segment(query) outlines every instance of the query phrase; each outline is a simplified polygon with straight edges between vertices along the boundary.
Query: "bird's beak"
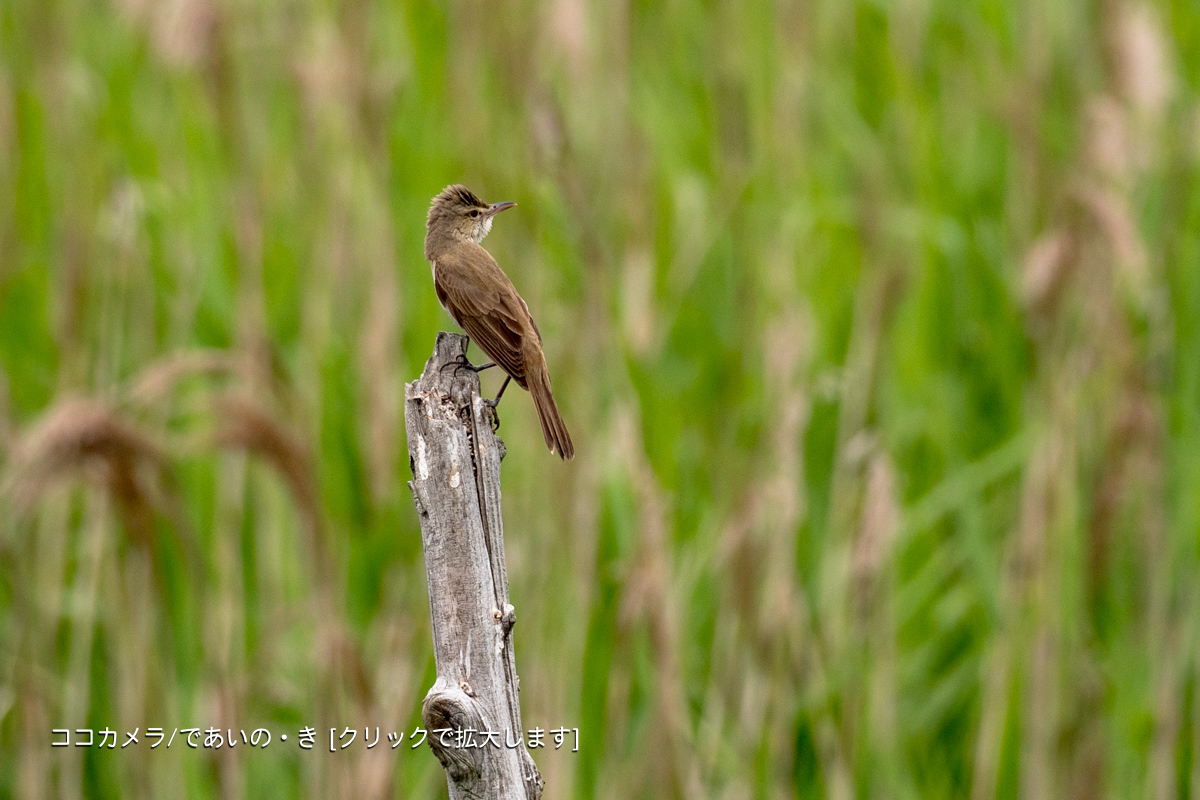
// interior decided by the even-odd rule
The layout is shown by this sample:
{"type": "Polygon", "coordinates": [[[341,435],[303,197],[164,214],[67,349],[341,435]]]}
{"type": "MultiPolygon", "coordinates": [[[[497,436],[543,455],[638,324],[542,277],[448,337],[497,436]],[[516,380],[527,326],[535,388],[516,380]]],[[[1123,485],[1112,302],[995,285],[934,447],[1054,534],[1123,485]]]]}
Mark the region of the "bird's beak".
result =
{"type": "Polygon", "coordinates": [[[503,202],[492,204],[490,208],[484,213],[488,216],[493,216],[504,210],[515,206],[516,202],[506,201],[503,202]]]}

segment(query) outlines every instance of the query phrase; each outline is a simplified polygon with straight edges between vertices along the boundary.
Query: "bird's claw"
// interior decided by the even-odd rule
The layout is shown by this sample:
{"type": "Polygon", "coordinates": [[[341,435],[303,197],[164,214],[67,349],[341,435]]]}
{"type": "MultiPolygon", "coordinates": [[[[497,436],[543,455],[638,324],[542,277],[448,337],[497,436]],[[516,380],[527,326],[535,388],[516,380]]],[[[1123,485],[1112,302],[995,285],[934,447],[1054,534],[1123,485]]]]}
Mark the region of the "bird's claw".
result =
{"type": "Polygon", "coordinates": [[[463,369],[478,373],[496,366],[496,362],[490,362],[478,366],[471,364],[465,353],[461,353],[452,361],[447,362],[441,366],[442,371],[451,366],[454,366],[454,373],[456,377],[459,370],[463,369]]]}
{"type": "Polygon", "coordinates": [[[469,361],[465,353],[460,353],[456,358],[441,365],[440,370],[444,371],[448,368],[452,367],[456,378],[460,369],[467,369],[472,371],[476,371],[474,367],[469,361]]]}
{"type": "Polygon", "coordinates": [[[497,432],[500,425],[500,420],[498,412],[498,405],[497,401],[484,398],[480,400],[490,411],[492,428],[493,432],[497,432]]]}

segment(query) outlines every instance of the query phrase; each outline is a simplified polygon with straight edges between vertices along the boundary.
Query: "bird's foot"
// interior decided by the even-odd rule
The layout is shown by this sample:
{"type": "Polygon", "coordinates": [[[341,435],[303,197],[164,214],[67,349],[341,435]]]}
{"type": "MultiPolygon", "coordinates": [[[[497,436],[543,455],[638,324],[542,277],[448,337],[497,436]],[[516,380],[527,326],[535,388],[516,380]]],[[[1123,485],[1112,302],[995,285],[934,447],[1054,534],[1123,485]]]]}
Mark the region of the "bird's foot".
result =
{"type": "Polygon", "coordinates": [[[498,412],[498,398],[495,400],[490,400],[482,397],[481,401],[490,411],[492,428],[493,432],[497,432],[500,425],[500,420],[498,412]]]}
{"type": "Polygon", "coordinates": [[[449,368],[453,368],[455,377],[460,370],[468,370],[477,373],[495,366],[495,362],[488,362],[487,364],[476,366],[470,363],[465,353],[460,353],[457,358],[442,365],[441,370],[449,368]]]}

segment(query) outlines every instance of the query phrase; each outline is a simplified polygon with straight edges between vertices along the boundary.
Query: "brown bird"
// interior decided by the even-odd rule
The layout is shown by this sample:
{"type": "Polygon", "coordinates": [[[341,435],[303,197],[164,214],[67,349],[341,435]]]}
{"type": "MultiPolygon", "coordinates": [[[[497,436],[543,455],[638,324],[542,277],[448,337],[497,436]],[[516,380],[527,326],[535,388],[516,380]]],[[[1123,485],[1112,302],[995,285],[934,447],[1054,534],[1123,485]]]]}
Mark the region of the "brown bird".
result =
{"type": "Polygon", "coordinates": [[[495,215],[515,205],[511,202],[488,204],[461,185],[450,185],[434,198],[427,219],[427,232],[424,248],[426,259],[431,263],[435,290],[441,304],[455,321],[493,362],[472,369],[479,371],[498,364],[508,375],[491,406],[495,409],[510,379],[531,393],[547,446],[565,460],[573,458],[575,448],[555,402],[539,333],[526,304],[495,260],[480,244],[491,229],[495,215]]]}

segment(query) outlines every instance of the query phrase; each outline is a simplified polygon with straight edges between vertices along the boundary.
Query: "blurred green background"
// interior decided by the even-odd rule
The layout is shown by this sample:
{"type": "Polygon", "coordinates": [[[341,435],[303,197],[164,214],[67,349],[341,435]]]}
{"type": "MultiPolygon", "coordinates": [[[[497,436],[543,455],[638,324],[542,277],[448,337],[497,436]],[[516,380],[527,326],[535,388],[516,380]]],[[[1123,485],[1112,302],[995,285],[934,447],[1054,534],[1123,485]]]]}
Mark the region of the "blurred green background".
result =
{"type": "Polygon", "coordinates": [[[503,423],[507,550],[526,726],[581,728],[580,752],[536,751],[548,798],[1200,798],[1200,10],[1194,2],[713,1],[500,0],[484,3],[197,0],[3,0],[0,28],[0,796],[19,798],[440,797],[447,789],[428,747],[300,753],[294,731],[368,726],[411,731],[434,675],[424,572],[403,434],[403,383],[416,378],[440,329],[455,329],[435,298],[421,246],[429,198],[458,181],[490,201],[517,200],[486,241],[536,316],[578,458],[566,466],[545,450],[528,396],[510,388],[503,423]],[[148,748],[148,726],[286,730],[266,751],[148,748]],[[143,729],[139,747],[51,749],[51,728],[143,729]]]}

